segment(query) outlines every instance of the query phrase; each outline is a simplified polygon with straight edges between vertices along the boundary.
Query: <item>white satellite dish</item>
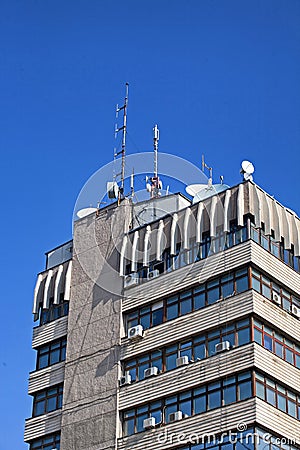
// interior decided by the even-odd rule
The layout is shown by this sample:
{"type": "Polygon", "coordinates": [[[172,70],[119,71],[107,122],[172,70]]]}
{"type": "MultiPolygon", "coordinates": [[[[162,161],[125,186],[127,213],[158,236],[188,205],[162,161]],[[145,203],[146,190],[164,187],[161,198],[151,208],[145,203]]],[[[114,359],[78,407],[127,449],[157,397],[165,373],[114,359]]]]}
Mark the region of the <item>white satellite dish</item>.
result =
{"type": "Polygon", "coordinates": [[[246,181],[250,180],[251,181],[253,180],[253,176],[252,175],[254,172],[254,166],[250,161],[244,160],[241,165],[241,171],[240,171],[243,175],[244,176],[244,180],[246,181]]]}
{"type": "Polygon", "coordinates": [[[97,208],[91,207],[87,207],[89,208],[84,208],[80,210],[77,212],[77,216],[80,218],[82,218],[91,214],[97,211],[97,208]]]}
{"type": "Polygon", "coordinates": [[[193,200],[193,204],[203,200],[210,197],[214,195],[222,192],[229,188],[229,186],[225,184],[215,184],[210,187],[206,186],[199,191],[197,193],[194,197],[193,200]]]}
{"type": "Polygon", "coordinates": [[[242,169],[243,172],[249,174],[253,174],[255,169],[254,168],[253,164],[249,161],[245,160],[246,161],[243,161],[241,165],[242,169]]]}
{"type": "Polygon", "coordinates": [[[207,184],[193,184],[186,186],[186,188],[185,189],[188,194],[194,197],[198,192],[205,188],[207,188],[207,184]]]}

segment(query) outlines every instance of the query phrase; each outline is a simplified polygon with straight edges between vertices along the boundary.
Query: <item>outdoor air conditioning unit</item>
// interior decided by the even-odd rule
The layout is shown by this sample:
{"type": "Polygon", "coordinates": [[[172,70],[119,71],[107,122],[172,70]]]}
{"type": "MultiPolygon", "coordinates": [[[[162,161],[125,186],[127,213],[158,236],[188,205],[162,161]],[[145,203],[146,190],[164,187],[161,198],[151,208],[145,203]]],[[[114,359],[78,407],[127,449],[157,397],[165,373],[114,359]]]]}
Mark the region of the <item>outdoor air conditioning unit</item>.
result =
{"type": "Polygon", "coordinates": [[[126,289],[139,284],[139,275],[136,273],[131,273],[133,274],[126,275],[124,279],[124,288],[126,289]]]}
{"type": "Polygon", "coordinates": [[[158,367],[153,366],[153,367],[148,368],[144,370],[144,378],[146,378],[158,375],[159,370],[158,367]]]}
{"type": "Polygon", "coordinates": [[[160,273],[159,270],[155,269],[156,270],[149,271],[147,275],[147,279],[150,280],[159,276],[160,273]]]}
{"type": "Polygon", "coordinates": [[[175,411],[177,412],[170,413],[168,419],[169,423],[175,422],[183,419],[184,415],[183,415],[182,411],[175,411]]]}
{"type": "Polygon", "coordinates": [[[119,381],[120,386],[128,385],[131,384],[131,376],[129,372],[127,372],[124,374],[125,375],[121,377],[119,381]]]}
{"type": "Polygon", "coordinates": [[[143,337],[143,329],[142,325],[138,325],[134,327],[128,329],[128,338],[132,340],[143,337]]]}
{"type": "Polygon", "coordinates": [[[276,304],[281,305],[281,298],[279,294],[275,292],[273,292],[272,295],[272,299],[276,304]]]}
{"type": "Polygon", "coordinates": [[[230,350],[230,342],[228,341],[224,341],[222,342],[221,342],[215,345],[215,352],[218,353],[228,350],[230,350]]]}
{"type": "Polygon", "coordinates": [[[154,428],[156,423],[155,418],[155,417],[150,416],[149,418],[145,419],[144,418],[143,424],[143,428],[145,429],[149,429],[154,428]]]}
{"type": "Polygon", "coordinates": [[[296,305],[292,305],[292,314],[298,318],[300,318],[300,307],[299,309],[296,305]]]}
{"type": "Polygon", "coordinates": [[[189,363],[189,361],[188,356],[181,356],[176,359],[176,367],[185,366],[183,365],[188,365],[189,363]]]}

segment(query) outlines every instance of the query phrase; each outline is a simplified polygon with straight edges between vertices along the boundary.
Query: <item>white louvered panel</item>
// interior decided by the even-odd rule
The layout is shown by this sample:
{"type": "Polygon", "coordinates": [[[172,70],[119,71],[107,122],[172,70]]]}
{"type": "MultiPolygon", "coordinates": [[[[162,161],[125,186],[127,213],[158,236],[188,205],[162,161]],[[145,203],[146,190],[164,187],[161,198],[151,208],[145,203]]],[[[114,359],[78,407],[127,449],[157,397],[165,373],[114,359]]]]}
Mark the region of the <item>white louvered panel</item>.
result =
{"type": "Polygon", "coordinates": [[[291,338],[300,340],[300,325],[299,320],[295,318],[290,314],[285,311],[275,304],[255,291],[253,291],[254,299],[254,312],[264,320],[267,321],[275,327],[282,331],[285,334],[289,335],[291,338]]]}
{"type": "Polygon", "coordinates": [[[60,299],[60,295],[59,295],[61,291],[62,277],[64,266],[61,264],[59,267],[55,277],[54,290],[54,297],[53,304],[59,304],[60,299]]]}
{"type": "Polygon", "coordinates": [[[243,402],[237,403],[218,409],[194,416],[154,430],[147,431],[118,440],[118,450],[163,450],[171,448],[176,448],[179,444],[183,445],[183,441],[178,441],[177,438],[184,433],[187,438],[190,436],[197,436],[210,435],[214,433],[218,435],[223,432],[236,429],[238,423],[252,424],[255,419],[255,399],[250,399],[243,402]],[[166,443],[163,438],[165,432],[168,437],[173,436],[173,442],[169,439],[166,443]]]}
{"type": "Polygon", "coordinates": [[[53,281],[52,279],[53,271],[51,268],[48,272],[44,288],[43,303],[43,308],[49,308],[50,292],[50,285],[53,281]]]}
{"type": "Polygon", "coordinates": [[[237,348],[211,357],[198,362],[193,363],[156,376],[127,386],[120,389],[119,402],[119,407],[121,410],[133,407],[133,406],[157,399],[204,384],[208,383],[218,378],[227,376],[234,373],[249,369],[250,370],[254,365],[254,344],[252,343],[243,347],[237,348]]]}
{"type": "Polygon", "coordinates": [[[290,388],[300,392],[300,382],[299,369],[298,369],[259,345],[255,343],[254,355],[255,363],[255,367],[273,377],[277,380],[289,386],[290,388]]]}
{"type": "Polygon", "coordinates": [[[291,439],[297,439],[298,444],[300,441],[300,429],[298,420],[279,410],[269,404],[258,398],[255,399],[256,405],[256,419],[258,424],[262,427],[270,430],[277,434],[281,435],[286,438],[291,439]]]}
{"type": "Polygon", "coordinates": [[[143,305],[167,295],[171,294],[179,289],[183,289],[199,282],[202,282],[209,278],[222,274],[226,270],[232,270],[244,264],[250,262],[251,254],[251,242],[247,241],[223,252],[218,253],[198,262],[189,265],[170,273],[163,274],[153,282],[146,282],[125,292],[125,296],[122,307],[124,312],[136,307],[143,305]]]}
{"type": "Polygon", "coordinates": [[[148,267],[149,263],[149,243],[151,232],[151,227],[148,225],[146,228],[146,230],[144,238],[144,242],[143,261],[143,265],[146,267],[148,267]]]}
{"type": "Polygon", "coordinates": [[[42,345],[64,336],[67,334],[68,316],[66,316],[49,323],[33,329],[33,333],[32,348],[36,348],[42,345]]]}
{"type": "Polygon", "coordinates": [[[125,235],[123,238],[121,250],[120,255],[120,263],[119,272],[120,276],[124,276],[125,274],[125,263],[126,251],[128,239],[128,235],[125,235]]]}
{"type": "Polygon", "coordinates": [[[25,424],[24,441],[27,442],[45,435],[51,434],[60,430],[61,426],[61,418],[62,414],[60,409],[59,411],[55,411],[48,414],[37,417],[31,418],[26,420],[25,424]]]}
{"type": "Polygon", "coordinates": [[[134,343],[130,343],[129,339],[125,339],[121,351],[121,359],[128,358],[147,351],[153,348],[157,348],[179,340],[194,334],[199,334],[205,330],[239,318],[253,312],[253,295],[252,291],[243,293],[194,312],[149,329],[145,331],[144,338],[134,343]]]}
{"type": "Polygon", "coordinates": [[[65,362],[61,362],[40,370],[31,373],[29,379],[28,394],[31,394],[39,390],[62,383],[64,380],[65,362]]]}
{"type": "Polygon", "coordinates": [[[134,272],[137,270],[137,248],[139,236],[139,231],[135,231],[133,239],[132,249],[131,262],[131,271],[134,272]]]}

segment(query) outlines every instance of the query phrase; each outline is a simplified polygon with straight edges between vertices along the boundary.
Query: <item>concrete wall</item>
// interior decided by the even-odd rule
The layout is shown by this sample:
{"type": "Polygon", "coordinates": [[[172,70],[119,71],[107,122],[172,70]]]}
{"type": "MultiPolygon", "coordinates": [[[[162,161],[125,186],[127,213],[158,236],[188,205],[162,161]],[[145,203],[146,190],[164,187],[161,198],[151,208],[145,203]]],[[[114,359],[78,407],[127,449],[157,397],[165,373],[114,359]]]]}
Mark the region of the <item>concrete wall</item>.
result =
{"type": "Polygon", "coordinates": [[[120,342],[122,278],[118,274],[119,259],[116,249],[120,246],[119,237],[129,228],[131,208],[126,199],[119,207],[113,206],[100,211],[99,216],[92,215],[74,223],[74,249],[68,329],[68,339],[65,369],[64,394],[62,415],[61,446],[62,450],[88,450],[115,449],[118,426],[117,414],[120,342]],[[113,293],[109,287],[113,287],[113,293]]]}

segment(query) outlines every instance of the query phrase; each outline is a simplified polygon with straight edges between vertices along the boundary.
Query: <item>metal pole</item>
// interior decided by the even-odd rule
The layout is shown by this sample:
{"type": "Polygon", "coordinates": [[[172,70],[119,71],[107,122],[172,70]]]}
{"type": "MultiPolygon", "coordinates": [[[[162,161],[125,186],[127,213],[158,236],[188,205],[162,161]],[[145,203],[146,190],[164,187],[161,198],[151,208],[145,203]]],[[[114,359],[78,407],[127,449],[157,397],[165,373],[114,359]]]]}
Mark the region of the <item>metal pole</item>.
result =
{"type": "Polygon", "coordinates": [[[122,155],[121,176],[121,188],[122,192],[121,193],[123,197],[124,190],[125,170],[126,147],[126,135],[127,119],[127,115],[128,95],[128,88],[129,84],[127,82],[126,84],[126,89],[125,100],[123,110],[124,108],[123,117],[122,138],[122,149],[121,151],[122,155]]]}

